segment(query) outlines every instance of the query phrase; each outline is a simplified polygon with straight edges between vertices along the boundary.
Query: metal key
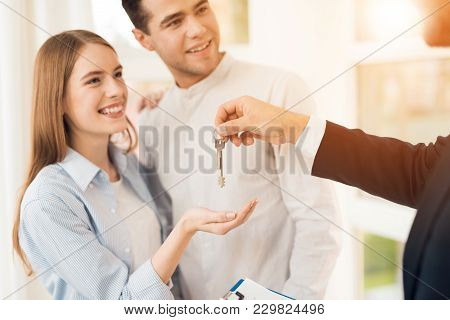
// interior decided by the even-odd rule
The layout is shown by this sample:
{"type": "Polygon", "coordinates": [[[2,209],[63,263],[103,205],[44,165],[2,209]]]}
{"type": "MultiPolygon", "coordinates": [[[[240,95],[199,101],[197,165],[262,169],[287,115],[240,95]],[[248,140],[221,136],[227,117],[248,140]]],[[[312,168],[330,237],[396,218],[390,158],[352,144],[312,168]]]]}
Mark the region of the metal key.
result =
{"type": "Polygon", "coordinates": [[[219,137],[217,133],[215,132],[214,131],[214,136],[215,148],[217,152],[216,159],[217,160],[216,164],[218,175],[218,185],[222,188],[224,187],[225,183],[225,179],[223,175],[223,165],[222,150],[224,149],[225,145],[225,141],[219,137]]]}

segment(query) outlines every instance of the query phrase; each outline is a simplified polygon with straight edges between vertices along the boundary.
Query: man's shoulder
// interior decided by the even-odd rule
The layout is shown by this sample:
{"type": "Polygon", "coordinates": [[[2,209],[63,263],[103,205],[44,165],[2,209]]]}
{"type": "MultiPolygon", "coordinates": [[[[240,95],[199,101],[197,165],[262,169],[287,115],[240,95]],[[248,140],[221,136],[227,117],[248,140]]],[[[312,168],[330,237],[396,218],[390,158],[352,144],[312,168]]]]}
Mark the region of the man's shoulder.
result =
{"type": "Polygon", "coordinates": [[[262,81],[302,81],[300,77],[296,74],[283,68],[264,64],[256,63],[238,59],[235,59],[232,64],[231,73],[234,74],[238,74],[241,76],[247,75],[262,81]]]}
{"type": "MultiPolygon", "coordinates": [[[[273,104],[283,106],[290,106],[295,104],[309,94],[310,88],[302,78],[295,73],[276,67],[255,63],[245,62],[247,61],[234,60],[232,70],[229,75],[227,84],[234,80],[234,87],[240,87],[249,89],[249,94],[245,92],[245,95],[251,95],[273,104]]],[[[300,112],[311,114],[315,112],[315,105],[313,99],[308,99],[308,101],[297,106],[294,110],[300,112]]]]}

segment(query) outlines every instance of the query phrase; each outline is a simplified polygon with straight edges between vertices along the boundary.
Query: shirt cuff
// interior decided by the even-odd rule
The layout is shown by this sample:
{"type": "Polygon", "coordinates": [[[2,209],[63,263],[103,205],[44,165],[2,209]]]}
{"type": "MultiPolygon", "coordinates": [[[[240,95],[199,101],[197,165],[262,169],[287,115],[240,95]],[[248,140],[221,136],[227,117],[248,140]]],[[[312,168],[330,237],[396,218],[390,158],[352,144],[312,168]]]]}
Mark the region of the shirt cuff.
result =
{"type": "Polygon", "coordinates": [[[147,300],[171,300],[175,298],[170,290],[171,286],[171,280],[168,285],[164,283],[154,269],[150,260],[139,267],[134,273],[130,275],[128,283],[128,288],[131,294],[132,299],[147,300]]]}
{"type": "Polygon", "coordinates": [[[296,142],[295,147],[296,152],[301,158],[306,166],[308,170],[308,174],[311,174],[315,158],[319,148],[325,132],[326,126],[326,121],[321,119],[314,116],[311,116],[305,129],[296,142]]]}

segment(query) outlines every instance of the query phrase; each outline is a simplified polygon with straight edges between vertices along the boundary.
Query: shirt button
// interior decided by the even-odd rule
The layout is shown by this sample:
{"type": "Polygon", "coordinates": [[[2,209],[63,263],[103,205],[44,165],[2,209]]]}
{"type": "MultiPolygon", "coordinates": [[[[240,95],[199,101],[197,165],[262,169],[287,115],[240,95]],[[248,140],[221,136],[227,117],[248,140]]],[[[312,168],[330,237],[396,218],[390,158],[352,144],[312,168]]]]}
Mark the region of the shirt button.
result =
{"type": "Polygon", "coordinates": [[[91,184],[89,184],[89,188],[92,189],[94,188],[94,186],[91,182],[91,184]]]}
{"type": "Polygon", "coordinates": [[[127,247],[127,249],[126,247],[124,251],[127,253],[131,253],[129,252],[131,251],[129,247],[127,247]]]}
{"type": "Polygon", "coordinates": [[[116,211],[113,207],[110,211],[112,212],[110,213],[116,213],[116,211]]]}

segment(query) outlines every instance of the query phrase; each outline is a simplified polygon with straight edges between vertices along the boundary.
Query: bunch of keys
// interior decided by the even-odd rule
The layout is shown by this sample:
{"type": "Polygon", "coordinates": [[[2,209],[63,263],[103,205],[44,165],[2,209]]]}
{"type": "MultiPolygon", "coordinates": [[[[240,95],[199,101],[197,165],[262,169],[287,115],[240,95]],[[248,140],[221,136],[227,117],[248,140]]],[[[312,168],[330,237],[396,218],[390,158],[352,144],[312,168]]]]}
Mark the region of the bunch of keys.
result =
{"type": "Polygon", "coordinates": [[[218,174],[218,184],[221,189],[225,186],[225,179],[223,175],[223,165],[222,150],[223,150],[225,146],[225,142],[218,134],[216,130],[214,132],[214,140],[216,152],[216,166],[218,174]]]}

